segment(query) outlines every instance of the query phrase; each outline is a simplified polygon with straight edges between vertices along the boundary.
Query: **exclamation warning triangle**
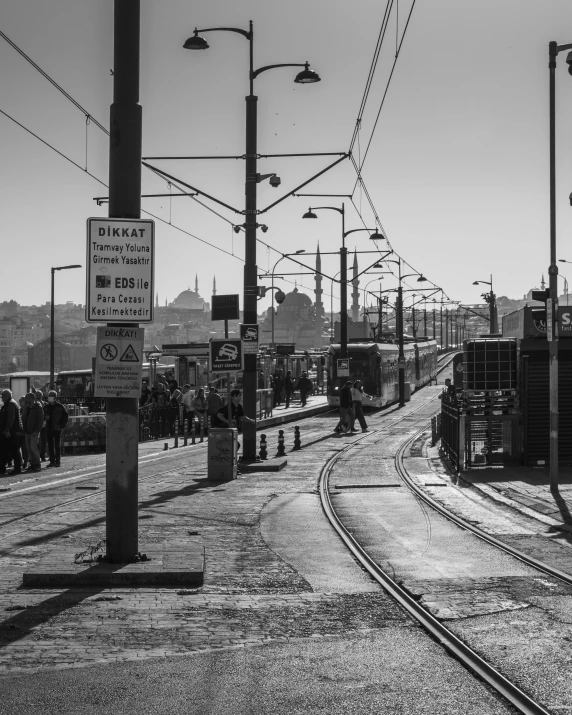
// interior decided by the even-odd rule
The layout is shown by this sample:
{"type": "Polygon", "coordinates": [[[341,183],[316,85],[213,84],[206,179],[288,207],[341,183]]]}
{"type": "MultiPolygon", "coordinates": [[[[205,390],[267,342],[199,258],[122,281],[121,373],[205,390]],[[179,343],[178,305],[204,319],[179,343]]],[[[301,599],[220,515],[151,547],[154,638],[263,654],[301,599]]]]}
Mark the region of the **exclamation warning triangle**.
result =
{"type": "Polygon", "coordinates": [[[130,343],[120,358],[120,362],[139,362],[139,359],[136,354],[134,349],[130,343]]]}

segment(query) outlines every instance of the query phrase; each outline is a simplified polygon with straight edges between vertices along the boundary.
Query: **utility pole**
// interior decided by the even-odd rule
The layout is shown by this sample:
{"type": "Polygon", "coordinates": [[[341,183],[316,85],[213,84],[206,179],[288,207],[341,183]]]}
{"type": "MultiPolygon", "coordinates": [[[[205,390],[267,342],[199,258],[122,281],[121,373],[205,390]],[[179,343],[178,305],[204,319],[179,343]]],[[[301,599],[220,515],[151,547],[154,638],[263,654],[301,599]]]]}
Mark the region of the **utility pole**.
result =
{"type": "MultiPolygon", "coordinates": [[[[114,0],[114,42],[113,101],[110,110],[109,195],[109,217],[139,219],[141,215],[141,177],[142,109],[139,103],[140,9],[140,0],[114,0]]],[[[138,552],[138,452],[139,430],[138,399],[134,398],[107,398],[107,428],[106,475],[106,525],[107,555],[111,563],[129,563],[138,552]]],[[[112,327],[138,327],[137,323],[127,323],[122,326],[115,323],[112,327]]]]}

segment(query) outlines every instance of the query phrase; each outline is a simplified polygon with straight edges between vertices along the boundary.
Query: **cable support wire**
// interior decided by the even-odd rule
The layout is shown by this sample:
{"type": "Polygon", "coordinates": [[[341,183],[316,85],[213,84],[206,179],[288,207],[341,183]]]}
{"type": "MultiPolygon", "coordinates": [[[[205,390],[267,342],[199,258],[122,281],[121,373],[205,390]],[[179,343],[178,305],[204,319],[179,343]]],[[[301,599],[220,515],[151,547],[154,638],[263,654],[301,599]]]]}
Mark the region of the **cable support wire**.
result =
{"type": "Polygon", "coordinates": [[[386,6],[382,20],[380,31],[377,40],[367,79],[357,117],[356,123],[350,144],[349,150],[350,154],[358,137],[360,123],[364,113],[380,53],[387,28],[392,6],[393,6],[393,0],[388,0],[386,6]]]}
{"type": "MultiPolygon", "coordinates": [[[[413,0],[407,20],[398,46],[396,52],[393,64],[391,70],[381,101],[372,130],[372,131],[359,167],[358,175],[358,179],[360,178],[362,169],[367,157],[379,119],[389,88],[399,56],[403,43],[416,2],[416,0],[413,0]]],[[[357,186],[358,182],[356,179],[354,191],[357,186]]]]}

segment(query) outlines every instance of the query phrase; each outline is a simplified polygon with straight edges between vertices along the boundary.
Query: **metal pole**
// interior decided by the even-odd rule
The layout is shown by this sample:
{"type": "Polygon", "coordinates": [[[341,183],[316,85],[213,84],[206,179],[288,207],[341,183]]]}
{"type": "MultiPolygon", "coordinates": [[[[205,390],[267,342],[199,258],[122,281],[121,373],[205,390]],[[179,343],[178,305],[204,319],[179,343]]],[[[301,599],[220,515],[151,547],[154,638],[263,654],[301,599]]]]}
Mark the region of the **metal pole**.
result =
{"type": "MultiPolygon", "coordinates": [[[[257,105],[258,97],[253,94],[253,23],[250,21],[250,92],[246,99],[245,206],[245,254],[244,277],[244,322],[248,324],[257,324],[257,277],[256,254],[257,194],[257,105]]],[[[245,416],[250,418],[253,422],[243,421],[243,452],[242,461],[254,461],[256,457],[256,393],[257,385],[256,354],[246,354],[244,358],[243,385],[243,407],[245,416]]]]}
{"type": "Polygon", "coordinates": [[[443,304],[441,301],[440,310],[440,346],[442,350],[443,348],[443,304]]]}
{"type": "MultiPolygon", "coordinates": [[[[232,427],[232,416],[231,393],[231,389],[230,385],[231,379],[231,372],[226,373],[227,381],[227,409],[228,423],[229,427],[232,427]]],[[[225,338],[229,338],[228,331],[228,319],[225,319],[224,323],[225,327],[225,338]]]]}
{"type": "Polygon", "coordinates": [[[54,333],[55,327],[55,311],[54,298],[55,292],[54,285],[55,269],[51,267],[51,300],[50,323],[51,327],[50,330],[50,384],[49,389],[51,390],[54,382],[55,362],[55,337],[54,333]]]}
{"type": "MultiPolygon", "coordinates": [[[[109,217],[140,219],[142,111],[139,101],[140,0],[114,0],[114,84],[113,101],[110,110],[109,197],[109,217]]],[[[138,551],[138,400],[134,398],[107,398],[106,502],[106,526],[107,556],[112,563],[130,562],[138,551]]],[[[136,323],[129,327],[138,327],[136,323]]]]}
{"type": "Polygon", "coordinates": [[[432,313],[433,313],[433,340],[436,340],[436,310],[434,306],[432,313]]]}
{"type": "Polygon", "coordinates": [[[405,405],[405,368],[404,345],[403,303],[403,296],[401,280],[401,259],[398,260],[399,282],[396,306],[396,323],[398,338],[398,379],[399,401],[399,406],[402,407],[405,405]]]}
{"type": "Polygon", "coordinates": [[[334,282],[332,279],[331,284],[331,305],[330,326],[330,336],[332,341],[333,341],[334,335],[334,329],[333,308],[333,290],[334,282]]]}
{"type": "Polygon", "coordinates": [[[449,328],[448,313],[448,308],[446,308],[445,311],[445,343],[444,347],[446,351],[448,348],[448,344],[449,340],[448,335],[449,328]]]}
{"type": "Polygon", "coordinates": [[[340,297],[341,311],[340,320],[341,350],[340,355],[343,359],[347,357],[347,269],[347,250],[345,246],[345,214],[344,205],[342,202],[342,246],[340,249],[340,297]]]}
{"type": "Polygon", "coordinates": [[[417,339],[416,320],[415,307],[415,303],[413,302],[411,310],[412,320],[412,334],[414,339],[417,339]]]}
{"type": "Polygon", "coordinates": [[[424,336],[427,337],[427,313],[426,304],[424,304],[424,336]]]}
{"type": "MultiPolygon", "coordinates": [[[[271,307],[272,311],[271,316],[271,349],[274,350],[274,342],[275,338],[274,329],[275,320],[274,309],[274,269],[273,271],[272,277],[271,298],[271,307]]],[[[229,337],[226,334],[225,337],[229,337]]]]}
{"type": "Polygon", "coordinates": [[[558,377],[558,333],[555,329],[555,323],[554,316],[558,316],[558,296],[557,285],[558,269],[556,261],[556,207],[555,146],[555,80],[556,58],[558,51],[557,42],[549,42],[549,125],[550,199],[550,255],[549,278],[549,295],[550,299],[547,303],[547,311],[552,311],[551,329],[547,334],[549,345],[549,398],[550,420],[550,487],[552,493],[558,493],[559,469],[559,452],[558,448],[559,434],[558,377]]]}

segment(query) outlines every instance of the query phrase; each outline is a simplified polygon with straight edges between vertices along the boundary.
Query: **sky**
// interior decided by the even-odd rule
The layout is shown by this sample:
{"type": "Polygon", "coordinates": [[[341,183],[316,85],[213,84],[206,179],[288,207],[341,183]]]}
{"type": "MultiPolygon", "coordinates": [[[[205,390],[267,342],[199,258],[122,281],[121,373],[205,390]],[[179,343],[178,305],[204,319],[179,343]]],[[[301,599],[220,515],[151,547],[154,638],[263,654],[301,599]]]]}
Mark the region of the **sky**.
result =
{"type": "MultiPolygon", "coordinates": [[[[520,298],[546,275],[549,261],[548,42],[572,43],[572,6],[568,0],[417,0],[362,170],[364,181],[390,245],[409,264],[408,273],[421,272],[452,299],[474,304],[487,286],[473,286],[473,280],[493,280],[496,295],[520,298]]],[[[255,65],[309,61],[323,81],[309,85],[293,84],[296,68],[284,68],[261,74],[256,81],[259,153],[348,152],[386,4],[377,0],[288,0],[207,0],[141,0],[141,92],[144,156],[243,155],[245,136],[245,96],[248,91],[248,42],[237,33],[205,33],[211,48],[201,53],[183,50],[184,41],[196,27],[254,27],[255,65]]],[[[106,195],[108,176],[108,138],[24,59],[0,37],[0,109],[78,164],[77,168],[0,113],[0,222],[4,246],[0,300],[16,299],[21,304],[42,304],[50,300],[50,267],[78,263],[85,268],[57,273],[55,302],[85,303],[86,219],[107,214],[92,198],[106,195]]],[[[113,86],[113,3],[109,0],[17,0],[0,9],[0,29],[96,119],[108,128],[113,86]]],[[[143,208],[157,216],[155,282],[162,306],[199,279],[200,294],[209,301],[214,275],[218,293],[242,293],[243,233],[234,234],[231,224],[244,222],[241,216],[205,200],[222,218],[189,198],[143,199],[143,208]]],[[[353,195],[353,200],[340,198],[290,198],[258,218],[269,230],[259,234],[257,261],[260,273],[271,270],[283,252],[340,250],[340,214],[324,210],[314,222],[300,218],[310,205],[346,206],[346,229],[375,226],[374,216],[348,159],[301,191],[353,195]]],[[[572,84],[564,52],[557,57],[557,257],[572,261],[572,131],[572,84]]],[[[159,167],[240,210],[244,201],[244,161],[234,160],[156,162],[159,167]]],[[[412,0],[395,0],[353,154],[359,164],[368,144],[412,0]]],[[[277,172],[283,181],[279,189],[260,183],[257,204],[263,208],[328,165],[334,157],[260,159],[259,173],[277,172]]],[[[297,285],[311,295],[313,275],[285,275],[303,269],[284,258],[276,282],[285,292],[297,285]]],[[[397,281],[387,274],[362,276],[360,287],[375,290],[393,288],[397,281]]],[[[144,170],[142,193],[169,193],[169,186],[144,170]]],[[[368,251],[374,248],[365,231],[348,236],[349,250],[368,251]]],[[[321,270],[332,278],[339,269],[339,255],[325,255],[321,270]]],[[[358,256],[360,271],[375,260],[375,253],[358,256]]],[[[322,285],[328,310],[332,283],[322,285]]],[[[559,263],[562,274],[572,282],[572,269],[559,263]]],[[[267,297],[258,303],[261,310],[270,305],[267,297]]],[[[303,259],[311,270],[314,255],[303,259]]]]}

